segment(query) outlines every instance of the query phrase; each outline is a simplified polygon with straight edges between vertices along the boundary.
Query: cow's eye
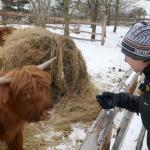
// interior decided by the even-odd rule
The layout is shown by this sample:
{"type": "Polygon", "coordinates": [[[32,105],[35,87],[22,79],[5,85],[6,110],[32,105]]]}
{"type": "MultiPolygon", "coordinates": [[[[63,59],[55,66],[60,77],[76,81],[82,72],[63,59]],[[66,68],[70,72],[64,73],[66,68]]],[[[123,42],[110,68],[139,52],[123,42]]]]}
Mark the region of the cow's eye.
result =
{"type": "Polygon", "coordinates": [[[24,89],[23,92],[23,96],[28,99],[30,99],[32,95],[32,90],[30,89],[24,89]]]}
{"type": "Polygon", "coordinates": [[[39,83],[37,83],[37,88],[38,86],[39,91],[43,91],[44,88],[46,88],[39,83]]]}
{"type": "Polygon", "coordinates": [[[41,86],[39,82],[38,81],[37,86],[39,88],[41,86]]]}

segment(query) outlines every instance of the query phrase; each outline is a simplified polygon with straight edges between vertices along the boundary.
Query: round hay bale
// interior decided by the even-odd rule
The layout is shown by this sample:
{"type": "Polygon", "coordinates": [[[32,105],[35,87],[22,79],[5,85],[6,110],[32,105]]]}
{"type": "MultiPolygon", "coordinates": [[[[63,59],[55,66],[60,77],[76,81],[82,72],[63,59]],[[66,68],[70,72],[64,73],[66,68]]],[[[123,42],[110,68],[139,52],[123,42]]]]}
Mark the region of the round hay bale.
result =
{"type": "Polygon", "coordinates": [[[53,63],[50,70],[51,70],[53,84],[52,82],[52,94],[54,98],[58,100],[59,99],[63,96],[72,93],[82,93],[87,87],[89,83],[89,79],[87,71],[85,62],[80,52],[73,41],[71,39],[65,38],[62,36],[52,33],[51,33],[45,29],[36,27],[34,28],[20,29],[13,32],[8,38],[5,42],[4,46],[3,47],[4,50],[0,58],[3,63],[3,70],[8,70],[26,65],[31,64],[37,65],[44,62],[49,59],[53,57],[57,56],[57,60],[53,63]]]}
{"type": "MultiPolygon", "coordinates": [[[[57,56],[57,60],[51,65],[49,69],[51,73],[52,77],[52,81],[51,90],[53,98],[57,101],[62,100],[55,105],[57,115],[53,120],[45,121],[43,126],[45,130],[53,126],[57,130],[59,130],[67,132],[71,130],[71,123],[82,121],[88,122],[89,121],[93,121],[96,117],[100,109],[95,99],[95,95],[99,92],[95,90],[95,87],[91,83],[89,79],[85,62],[82,56],[80,51],[72,40],[56,34],[51,33],[45,29],[41,28],[30,28],[26,29],[20,29],[15,31],[9,36],[5,42],[4,46],[0,50],[0,66],[1,70],[6,71],[26,65],[31,64],[38,65],[53,57],[57,56]]],[[[25,132],[25,148],[31,150],[30,143],[34,143],[33,147],[35,147],[31,149],[43,149],[43,145],[48,147],[50,143],[38,144],[41,143],[41,139],[37,140],[33,135],[33,131],[35,135],[36,134],[43,133],[43,129],[37,124],[30,125],[28,125],[32,128],[27,128],[25,132]]]]}

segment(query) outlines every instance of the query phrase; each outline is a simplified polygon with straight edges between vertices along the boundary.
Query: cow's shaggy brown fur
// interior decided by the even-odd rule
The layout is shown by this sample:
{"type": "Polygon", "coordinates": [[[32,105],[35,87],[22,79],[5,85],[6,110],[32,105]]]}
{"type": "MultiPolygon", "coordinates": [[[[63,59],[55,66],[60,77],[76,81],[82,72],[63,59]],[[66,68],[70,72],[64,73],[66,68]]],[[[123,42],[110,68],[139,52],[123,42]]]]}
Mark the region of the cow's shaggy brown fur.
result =
{"type": "Polygon", "coordinates": [[[23,138],[22,131],[24,122],[33,122],[41,120],[45,114],[45,113],[48,109],[53,108],[53,105],[51,97],[49,91],[50,91],[50,87],[51,79],[49,74],[48,73],[41,70],[34,66],[28,66],[24,67],[20,70],[12,71],[4,75],[12,78],[12,82],[8,84],[0,85],[0,140],[4,142],[8,145],[9,150],[23,150],[23,138]]]}
{"type": "Polygon", "coordinates": [[[15,29],[16,28],[8,27],[1,27],[0,30],[0,46],[3,46],[5,42],[7,36],[12,33],[15,29]]]}

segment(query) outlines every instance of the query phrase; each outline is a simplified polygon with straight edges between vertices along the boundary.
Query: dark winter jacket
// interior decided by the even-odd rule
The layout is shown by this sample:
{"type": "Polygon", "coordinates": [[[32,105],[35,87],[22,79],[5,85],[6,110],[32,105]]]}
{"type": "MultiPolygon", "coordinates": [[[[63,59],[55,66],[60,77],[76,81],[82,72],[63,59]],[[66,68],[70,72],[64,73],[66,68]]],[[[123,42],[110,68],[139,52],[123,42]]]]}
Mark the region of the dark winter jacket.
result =
{"type": "Polygon", "coordinates": [[[141,96],[137,96],[131,95],[128,93],[119,93],[121,97],[119,105],[119,107],[124,108],[132,112],[140,113],[141,114],[141,118],[144,126],[147,130],[148,134],[147,135],[147,143],[149,150],[150,150],[150,65],[148,65],[144,70],[143,72],[145,76],[144,83],[142,83],[139,87],[143,94],[141,96]]]}

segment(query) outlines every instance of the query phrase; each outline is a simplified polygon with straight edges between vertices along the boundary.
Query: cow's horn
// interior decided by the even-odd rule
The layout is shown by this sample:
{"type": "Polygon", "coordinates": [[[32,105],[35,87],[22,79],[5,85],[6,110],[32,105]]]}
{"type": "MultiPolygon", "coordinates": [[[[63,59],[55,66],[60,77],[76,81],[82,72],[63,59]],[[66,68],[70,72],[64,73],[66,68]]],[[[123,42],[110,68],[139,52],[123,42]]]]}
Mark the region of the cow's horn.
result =
{"type": "Polygon", "coordinates": [[[7,77],[3,76],[5,77],[0,77],[0,84],[6,84],[11,82],[12,78],[7,77]]]}
{"type": "Polygon", "coordinates": [[[57,57],[55,57],[51,59],[40,65],[38,65],[38,69],[39,68],[42,70],[48,67],[57,57]]]}

